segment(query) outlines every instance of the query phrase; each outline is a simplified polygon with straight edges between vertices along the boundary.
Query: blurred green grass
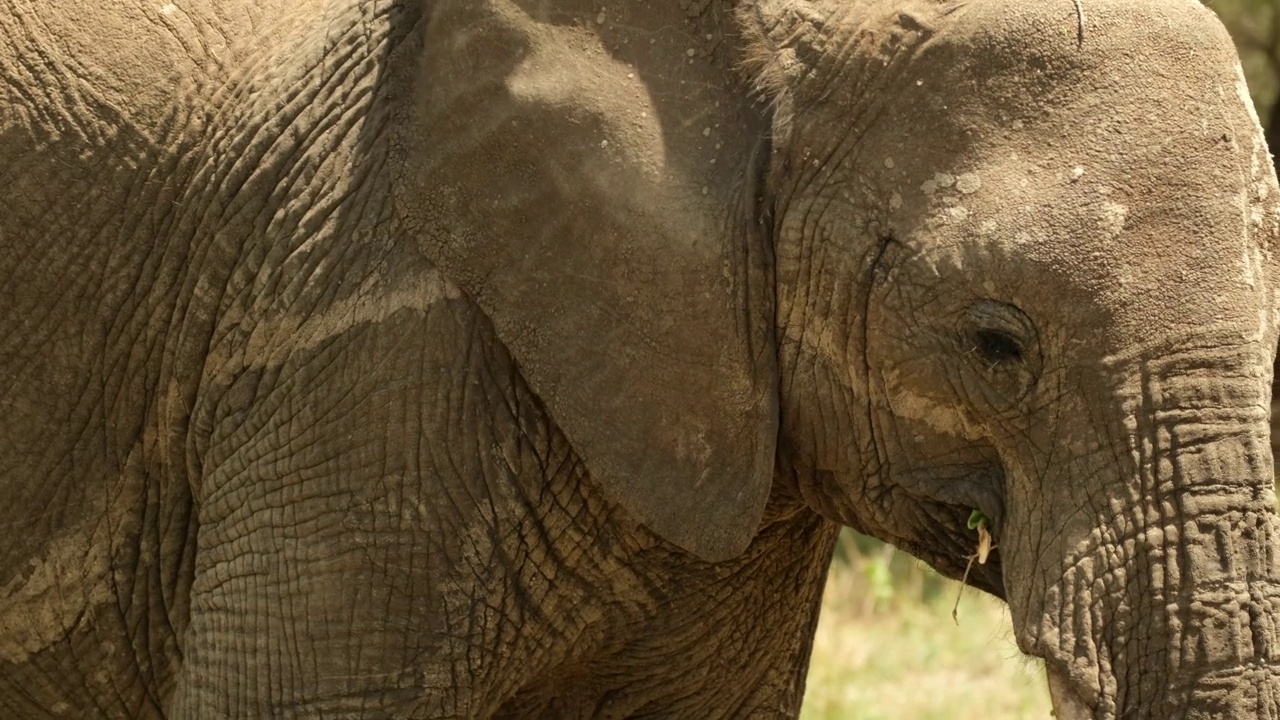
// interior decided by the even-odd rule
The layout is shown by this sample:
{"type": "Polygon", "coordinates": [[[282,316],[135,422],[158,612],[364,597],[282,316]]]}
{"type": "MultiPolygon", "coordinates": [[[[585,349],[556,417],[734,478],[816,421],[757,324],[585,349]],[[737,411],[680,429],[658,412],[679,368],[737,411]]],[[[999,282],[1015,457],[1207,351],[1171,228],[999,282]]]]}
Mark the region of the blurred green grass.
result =
{"type": "Polygon", "coordinates": [[[957,625],[951,615],[960,584],[944,578],[905,553],[872,538],[846,530],[841,535],[829,576],[809,672],[801,720],[1007,720],[1050,717],[1050,706],[1042,665],[1019,654],[1013,640],[1008,613],[1003,603],[967,587],[960,599],[957,625]]]}

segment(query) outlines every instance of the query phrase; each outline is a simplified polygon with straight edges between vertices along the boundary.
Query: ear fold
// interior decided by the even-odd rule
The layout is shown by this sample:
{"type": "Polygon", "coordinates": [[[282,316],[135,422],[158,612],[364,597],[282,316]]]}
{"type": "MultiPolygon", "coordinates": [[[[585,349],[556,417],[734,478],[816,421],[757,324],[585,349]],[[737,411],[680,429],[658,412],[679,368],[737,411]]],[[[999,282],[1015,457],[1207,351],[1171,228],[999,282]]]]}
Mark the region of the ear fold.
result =
{"type": "Polygon", "coordinates": [[[772,481],[777,420],[771,258],[755,220],[754,194],[743,184],[751,154],[767,127],[735,76],[727,29],[705,24],[692,50],[680,8],[636,10],[616,26],[594,6],[543,23],[510,2],[493,1],[431,4],[412,93],[414,114],[403,139],[412,175],[399,193],[404,212],[417,217],[428,256],[484,309],[527,381],[580,456],[593,482],[656,533],[708,561],[740,554],[756,533],[772,481]]]}

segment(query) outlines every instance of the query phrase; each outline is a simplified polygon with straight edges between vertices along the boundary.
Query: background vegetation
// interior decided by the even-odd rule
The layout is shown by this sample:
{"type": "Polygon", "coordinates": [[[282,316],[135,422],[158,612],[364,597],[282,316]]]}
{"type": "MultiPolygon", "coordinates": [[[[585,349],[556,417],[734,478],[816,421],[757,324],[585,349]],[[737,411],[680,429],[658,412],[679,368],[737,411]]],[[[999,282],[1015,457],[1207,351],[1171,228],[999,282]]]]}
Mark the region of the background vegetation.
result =
{"type": "MultiPolygon", "coordinates": [[[[960,584],[944,579],[908,555],[878,541],[846,530],[840,539],[827,588],[813,653],[802,719],[807,720],[934,720],[1008,720],[1049,717],[1050,706],[1042,667],[1019,654],[1013,641],[1007,610],[1002,603],[968,588],[960,598],[956,623],[951,616],[960,584]]],[[[1217,12],[1236,41],[1244,71],[1270,147],[1280,148],[1280,0],[1214,0],[1205,3],[1217,12]]]]}
{"type": "Polygon", "coordinates": [[[996,720],[1049,717],[1050,705],[1042,669],[1016,651],[1005,604],[967,587],[956,605],[960,584],[943,578],[906,553],[847,529],[841,536],[826,589],[810,669],[801,720],[996,720]]]}

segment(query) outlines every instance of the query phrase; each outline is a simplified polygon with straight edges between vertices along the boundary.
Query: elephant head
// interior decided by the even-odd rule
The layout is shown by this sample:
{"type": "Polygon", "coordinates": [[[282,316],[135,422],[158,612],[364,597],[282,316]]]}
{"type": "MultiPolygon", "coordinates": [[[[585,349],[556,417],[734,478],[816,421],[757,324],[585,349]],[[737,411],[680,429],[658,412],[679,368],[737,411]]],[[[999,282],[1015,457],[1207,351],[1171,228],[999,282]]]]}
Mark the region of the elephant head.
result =
{"type": "Polygon", "coordinates": [[[1060,717],[1280,717],[1280,681],[1274,669],[1280,597],[1267,406],[1277,329],[1277,186],[1230,40],[1209,11],[1189,1],[1065,0],[1056,3],[904,1],[762,0],[736,8],[745,51],[736,61],[754,81],[761,104],[737,102],[730,64],[717,52],[652,39],[587,10],[561,18],[536,3],[444,4],[427,26],[413,135],[403,142],[418,163],[400,201],[424,233],[426,253],[478,301],[599,487],[653,531],[707,560],[733,558],[751,541],[770,488],[790,493],[824,516],[893,542],[954,577],[962,575],[979,539],[965,522],[975,509],[989,519],[997,549],[968,579],[1009,602],[1020,649],[1045,659],[1060,717]],[[465,90],[441,79],[462,55],[474,74],[465,90]],[[545,10],[539,33],[517,31],[545,10]]]}
{"type": "Polygon", "coordinates": [[[758,29],[755,70],[776,106],[772,186],[782,409],[780,465],[813,508],[913,551],[951,576],[960,576],[977,543],[965,520],[975,508],[994,521],[997,556],[969,578],[1008,600],[1020,649],[1046,660],[1059,717],[1274,717],[1278,715],[1276,522],[1268,418],[1271,361],[1276,343],[1276,180],[1230,41],[1207,9],[1184,2],[918,3],[886,8],[760,4],[747,21],[758,29]]]}

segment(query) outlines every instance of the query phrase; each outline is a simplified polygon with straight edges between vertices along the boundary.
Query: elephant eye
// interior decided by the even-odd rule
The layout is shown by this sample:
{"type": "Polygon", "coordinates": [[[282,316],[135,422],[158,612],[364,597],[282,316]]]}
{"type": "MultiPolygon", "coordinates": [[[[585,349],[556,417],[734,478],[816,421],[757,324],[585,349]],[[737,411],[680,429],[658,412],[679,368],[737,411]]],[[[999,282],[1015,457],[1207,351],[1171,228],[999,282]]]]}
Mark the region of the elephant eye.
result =
{"type": "Polygon", "coordinates": [[[975,332],[975,351],[991,366],[1023,360],[1022,348],[1019,342],[1009,334],[999,330],[989,329],[980,329],[975,332]]]}
{"type": "Polygon", "coordinates": [[[1028,315],[1014,305],[989,299],[981,299],[967,307],[957,319],[954,349],[960,353],[964,365],[969,370],[958,385],[967,396],[969,403],[977,407],[1006,409],[1021,401],[1037,383],[1043,364],[1042,352],[1036,327],[1028,315]]]}

